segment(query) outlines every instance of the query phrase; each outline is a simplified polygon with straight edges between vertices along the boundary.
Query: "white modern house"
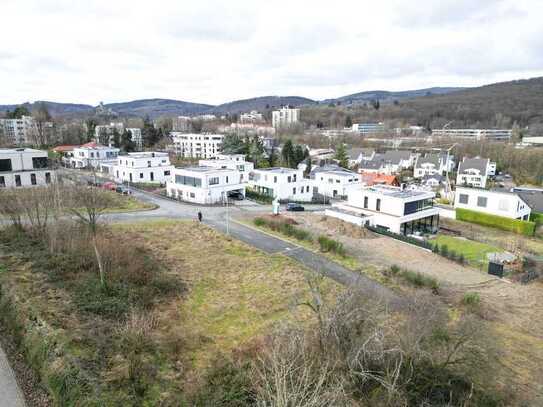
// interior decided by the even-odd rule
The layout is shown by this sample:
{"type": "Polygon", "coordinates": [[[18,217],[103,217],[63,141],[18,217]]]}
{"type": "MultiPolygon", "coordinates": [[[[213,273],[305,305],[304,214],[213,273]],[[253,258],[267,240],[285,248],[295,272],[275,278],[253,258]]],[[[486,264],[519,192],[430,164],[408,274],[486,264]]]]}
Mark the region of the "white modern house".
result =
{"type": "Polygon", "coordinates": [[[202,158],[207,159],[216,158],[221,151],[224,135],[218,134],[198,134],[190,133],[170,132],[173,142],[173,149],[175,153],[185,158],[202,158]]]}
{"type": "Polygon", "coordinates": [[[381,228],[397,234],[408,235],[418,233],[435,233],[439,227],[439,209],[433,206],[434,193],[430,191],[410,190],[384,185],[376,185],[369,187],[355,188],[349,189],[347,201],[335,204],[325,212],[327,216],[332,216],[357,225],[368,225],[381,228]]]}
{"type": "Polygon", "coordinates": [[[272,125],[274,128],[287,127],[292,125],[298,122],[300,114],[300,109],[284,107],[279,110],[273,111],[272,114],[272,125]]]}
{"type": "Polygon", "coordinates": [[[225,202],[230,193],[238,192],[245,195],[245,184],[239,183],[239,174],[237,170],[226,169],[210,167],[187,167],[185,168],[175,168],[173,171],[171,181],[167,182],[167,195],[173,198],[189,202],[200,204],[213,204],[225,202]]]}
{"type": "Polygon", "coordinates": [[[256,192],[275,198],[277,198],[281,201],[311,202],[313,197],[312,184],[311,180],[303,177],[303,170],[299,169],[295,169],[278,167],[272,168],[256,169],[251,173],[249,181],[249,187],[256,192]]]}
{"type": "Polygon", "coordinates": [[[476,157],[477,158],[470,158],[464,157],[458,168],[456,183],[457,186],[469,186],[479,188],[485,188],[489,176],[495,175],[496,169],[496,163],[490,161],[489,159],[476,157]]]}
{"type": "Polygon", "coordinates": [[[0,149],[0,188],[9,188],[24,187],[43,186],[51,183],[55,181],[55,171],[51,168],[49,164],[47,151],[24,148],[17,148],[15,149],[0,149]]]}
{"type": "Polygon", "coordinates": [[[117,182],[146,183],[155,183],[166,184],[171,178],[174,167],[170,162],[168,153],[154,152],[138,152],[119,156],[116,163],[112,168],[112,174],[117,182]]]}
{"type": "Polygon", "coordinates": [[[457,208],[470,210],[514,219],[529,220],[531,209],[529,205],[518,193],[502,190],[498,191],[492,190],[488,190],[477,188],[457,187],[455,195],[454,207],[457,208]]]}
{"type": "Polygon", "coordinates": [[[316,167],[310,172],[310,178],[313,182],[313,194],[316,196],[320,195],[331,198],[347,196],[348,189],[354,186],[362,186],[361,180],[358,174],[352,171],[340,167],[336,165],[328,165],[330,166],[316,167]]]}
{"type": "Polygon", "coordinates": [[[251,162],[245,161],[245,154],[219,154],[216,159],[199,160],[199,166],[219,168],[224,169],[237,170],[239,173],[239,181],[242,183],[247,183],[249,180],[249,175],[254,169],[254,164],[251,162]]]}
{"type": "Polygon", "coordinates": [[[98,168],[105,162],[112,162],[116,160],[120,151],[118,148],[105,146],[92,142],[73,149],[73,157],[70,158],[70,165],[75,168],[84,168],[89,167],[98,168]]]}

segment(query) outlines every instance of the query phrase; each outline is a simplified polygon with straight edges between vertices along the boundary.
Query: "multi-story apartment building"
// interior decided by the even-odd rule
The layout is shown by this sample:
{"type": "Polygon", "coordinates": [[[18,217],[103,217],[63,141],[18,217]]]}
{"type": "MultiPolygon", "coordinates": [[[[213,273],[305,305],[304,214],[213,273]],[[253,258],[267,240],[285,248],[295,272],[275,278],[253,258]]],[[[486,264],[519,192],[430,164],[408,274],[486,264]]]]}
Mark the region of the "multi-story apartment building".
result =
{"type": "Polygon", "coordinates": [[[489,176],[495,175],[496,169],[496,163],[489,160],[490,159],[475,157],[477,158],[470,158],[464,157],[458,168],[456,183],[457,186],[468,186],[481,188],[485,188],[489,176]]]}
{"type": "Polygon", "coordinates": [[[251,173],[249,181],[249,187],[256,192],[273,198],[277,198],[281,201],[290,201],[309,202],[313,200],[312,181],[303,177],[303,171],[299,169],[284,168],[278,167],[273,168],[256,169],[251,173]]]}
{"type": "Polygon", "coordinates": [[[142,130],[139,128],[126,128],[126,131],[129,131],[131,134],[131,140],[134,144],[136,148],[137,152],[143,150],[143,143],[142,130]]]}
{"type": "Polygon", "coordinates": [[[92,142],[73,149],[73,155],[69,160],[70,165],[75,168],[83,168],[90,167],[97,168],[105,162],[111,162],[116,161],[120,150],[118,148],[105,146],[92,142]]]}
{"type": "Polygon", "coordinates": [[[529,220],[531,209],[529,205],[518,193],[502,190],[498,191],[475,188],[457,187],[455,194],[454,208],[465,209],[514,219],[525,220],[529,220]]]}
{"type": "Polygon", "coordinates": [[[124,131],[124,124],[121,122],[112,122],[108,125],[97,125],[95,128],[95,142],[105,144],[111,144],[113,139],[113,135],[115,130],[116,130],[120,136],[124,131]]]}
{"type": "Polygon", "coordinates": [[[331,209],[326,210],[326,215],[338,218],[359,225],[368,225],[381,228],[397,234],[408,235],[418,233],[435,233],[439,227],[439,209],[433,206],[434,193],[429,191],[409,190],[398,187],[383,185],[376,185],[369,187],[348,189],[348,197],[346,202],[334,204],[331,209]]]}
{"type": "Polygon", "coordinates": [[[479,140],[502,141],[507,141],[511,139],[512,135],[512,130],[508,129],[451,129],[448,128],[444,129],[436,129],[432,130],[432,137],[445,137],[466,139],[479,140]]]}
{"type": "Polygon", "coordinates": [[[172,130],[175,132],[190,132],[192,128],[191,119],[190,117],[186,116],[178,116],[172,120],[172,130]]]}
{"type": "Polygon", "coordinates": [[[239,172],[235,170],[210,167],[190,167],[186,168],[175,168],[173,171],[171,181],[167,182],[167,193],[170,197],[181,200],[201,204],[215,204],[225,202],[230,194],[235,193],[240,193],[245,195],[245,185],[239,181],[239,172]]]}
{"type": "Polygon", "coordinates": [[[272,126],[275,128],[288,127],[298,122],[300,114],[300,109],[294,108],[284,107],[279,110],[273,111],[272,114],[272,126]]]}
{"type": "Polygon", "coordinates": [[[15,119],[0,119],[0,127],[2,127],[2,132],[6,144],[17,146],[26,144],[29,145],[34,144],[36,139],[37,129],[35,122],[31,116],[22,116],[21,118],[15,119]]]}
{"type": "Polygon", "coordinates": [[[224,136],[219,134],[198,134],[188,133],[170,132],[173,142],[173,149],[177,155],[187,158],[206,158],[204,159],[216,158],[221,151],[222,143],[224,136]]]}
{"type": "Polygon", "coordinates": [[[262,122],[264,121],[263,114],[258,112],[254,110],[248,113],[244,113],[240,114],[239,119],[240,123],[251,123],[262,122]]]}
{"type": "Polygon", "coordinates": [[[170,162],[168,153],[154,152],[139,152],[118,156],[117,164],[113,166],[112,171],[117,182],[152,183],[166,184],[171,179],[171,175],[174,167],[170,162]]]}
{"type": "Polygon", "coordinates": [[[0,149],[0,188],[30,187],[35,186],[43,186],[55,181],[55,172],[49,164],[47,151],[24,148],[18,148],[16,149],[0,149]]]}
{"type": "Polygon", "coordinates": [[[199,160],[199,166],[226,169],[237,170],[239,173],[239,177],[240,183],[247,183],[249,180],[249,175],[254,169],[254,164],[251,162],[245,161],[245,154],[218,154],[216,159],[209,159],[199,160]]]}
{"type": "Polygon", "coordinates": [[[352,131],[364,136],[371,135],[376,135],[384,133],[385,127],[383,123],[356,123],[352,125],[352,131]]]}

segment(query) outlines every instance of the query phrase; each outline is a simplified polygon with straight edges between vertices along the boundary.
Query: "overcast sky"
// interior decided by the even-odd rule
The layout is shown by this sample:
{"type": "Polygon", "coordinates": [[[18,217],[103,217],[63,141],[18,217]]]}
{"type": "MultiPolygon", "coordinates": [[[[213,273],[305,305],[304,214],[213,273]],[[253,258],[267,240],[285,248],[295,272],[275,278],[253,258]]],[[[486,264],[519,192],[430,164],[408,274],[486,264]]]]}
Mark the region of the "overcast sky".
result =
{"type": "Polygon", "coordinates": [[[325,0],[252,1],[238,0],[219,1],[201,0],[0,0],[0,104],[40,100],[95,104],[157,97],[216,104],[236,99],[267,95],[296,95],[319,99],[335,97],[366,90],[404,90],[435,86],[474,86],[495,82],[543,75],[543,0],[325,0]]]}

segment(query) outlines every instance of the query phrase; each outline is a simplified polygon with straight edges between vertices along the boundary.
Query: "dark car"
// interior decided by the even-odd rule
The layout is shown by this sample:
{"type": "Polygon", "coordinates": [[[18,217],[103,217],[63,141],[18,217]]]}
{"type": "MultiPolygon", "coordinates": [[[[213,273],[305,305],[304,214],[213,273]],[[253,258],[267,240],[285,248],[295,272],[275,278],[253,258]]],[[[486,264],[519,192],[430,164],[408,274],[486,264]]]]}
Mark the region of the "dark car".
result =
{"type": "Polygon", "coordinates": [[[305,210],[303,206],[299,204],[295,203],[288,203],[286,207],[286,210],[289,211],[303,211],[305,210]]]}
{"type": "Polygon", "coordinates": [[[129,189],[122,186],[119,186],[114,190],[118,193],[125,195],[130,195],[131,193],[131,191],[129,189]]]}
{"type": "Polygon", "coordinates": [[[243,193],[242,193],[238,191],[235,191],[228,194],[228,197],[234,200],[244,200],[245,197],[244,197],[243,193]]]}

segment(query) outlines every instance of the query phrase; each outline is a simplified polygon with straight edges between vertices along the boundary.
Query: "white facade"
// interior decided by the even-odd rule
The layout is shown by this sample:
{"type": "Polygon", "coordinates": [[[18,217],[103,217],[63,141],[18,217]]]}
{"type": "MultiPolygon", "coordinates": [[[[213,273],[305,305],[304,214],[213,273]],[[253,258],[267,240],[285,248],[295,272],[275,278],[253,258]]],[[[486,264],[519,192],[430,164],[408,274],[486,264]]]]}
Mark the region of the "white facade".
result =
{"type": "Polygon", "coordinates": [[[0,149],[0,189],[6,188],[44,186],[56,180],[55,171],[50,168],[48,160],[48,155],[47,151],[22,148],[16,149],[0,149]]]}
{"type": "Polygon", "coordinates": [[[239,179],[240,183],[247,183],[249,180],[249,175],[254,169],[254,164],[251,162],[245,161],[245,155],[241,154],[219,154],[216,159],[199,160],[199,166],[225,169],[236,170],[239,172],[239,179]]]}
{"type": "Polygon", "coordinates": [[[464,158],[460,165],[457,173],[456,186],[467,186],[479,188],[485,188],[489,176],[495,175],[496,169],[496,163],[492,162],[488,159],[478,158],[464,158]]]}
{"type": "Polygon", "coordinates": [[[511,139],[512,135],[512,130],[504,129],[437,129],[432,131],[432,136],[441,137],[446,137],[467,139],[480,140],[503,141],[507,141],[511,139]]]}
{"type": "Polygon", "coordinates": [[[433,233],[437,231],[439,223],[439,209],[433,206],[434,192],[403,190],[401,188],[383,185],[375,185],[370,187],[356,188],[349,189],[347,202],[335,204],[332,209],[341,213],[364,218],[364,223],[376,227],[382,228],[394,233],[408,235],[417,232],[428,232],[433,233]]]}
{"type": "Polygon", "coordinates": [[[356,123],[352,125],[352,131],[358,133],[362,135],[373,135],[380,134],[384,133],[385,129],[385,128],[384,124],[380,122],[381,123],[356,123]]]}
{"type": "Polygon", "coordinates": [[[528,220],[531,212],[531,209],[525,201],[521,199],[518,194],[510,192],[494,191],[475,188],[470,188],[458,187],[456,190],[454,207],[464,209],[515,219],[528,220]]]}
{"type": "Polygon", "coordinates": [[[349,188],[362,185],[359,175],[355,172],[338,168],[333,169],[328,169],[318,170],[311,174],[311,178],[313,182],[313,193],[329,197],[347,196],[349,188]]]}
{"type": "Polygon", "coordinates": [[[140,128],[126,128],[127,131],[130,131],[131,135],[131,141],[134,143],[137,150],[140,151],[143,149],[143,141],[142,132],[140,128]]]}
{"type": "Polygon", "coordinates": [[[201,204],[215,204],[225,202],[229,194],[233,192],[239,192],[245,195],[245,184],[239,183],[239,173],[235,170],[214,168],[212,167],[190,167],[186,168],[174,168],[171,181],[167,183],[167,193],[169,197],[189,202],[201,204]]]}
{"type": "Polygon", "coordinates": [[[284,107],[279,110],[273,111],[272,114],[272,125],[274,128],[287,127],[298,122],[299,121],[300,109],[284,107]]]}
{"type": "Polygon", "coordinates": [[[441,154],[432,153],[425,156],[418,156],[414,168],[414,178],[422,178],[428,176],[440,175],[444,175],[447,171],[451,172],[454,168],[454,156],[446,154],[439,153],[441,154]]]}
{"type": "Polygon", "coordinates": [[[191,130],[192,126],[191,122],[191,118],[187,116],[179,116],[175,118],[174,118],[172,122],[172,130],[178,132],[188,132],[191,130]]]}
{"type": "Polygon", "coordinates": [[[70,160],[70,165],[75,168],[82,168],[89,167],[98,168],[100,164],[106,161],[113,161],[117,159],[120,149],[113,147],[108,147],[95,143],[88,143],[73,149],[73,156],[70,160]]]}
{"type": "Polygon", "coordinates": [[[303,171],[298,169],[283,168],[275,167],[276,168],[256,169],[252,172],[249,182],[249,187],[256,192],[275,198],[277,198],[281,201],[291,201],[308,202],[312,201],[313,196],[312,185],[312,181],[303,177],[303,171]]]}
{"type": "Polygon", "coordinates": [[[18,119],[0,119],[0,125],[5,139],[8,144],[14,145],[33,144],[37,130],[35,122],[31,116],[23,116],[18,119]]]}
{"type": "Polygon", "coordinates": [[[175,153],[185,158],[206,158],[204,159],[216,158],[221,151],[222,143],[224,136],[219,134],[200,134],[186,133],[172,132],[171,136],[173,140],[173,146],[175,153]]]}
{"type": "Polygon", "coordinates": [[[239,118],[240,123],[247,123],[262,122],[264,119],[262,114],[257,111],[252,111],[248,113],[242,113],[239,118]]]}
{"type": "Polygon", "coordinates": [[[143,152],[139,153],[130,153],[127,155],[118,156],[117,162],[112,169],[116,182],[151,183],[155,183],[166,184],[171,178],[174,167],[170,162],[168,153],[150,152],[143,152]]]}

